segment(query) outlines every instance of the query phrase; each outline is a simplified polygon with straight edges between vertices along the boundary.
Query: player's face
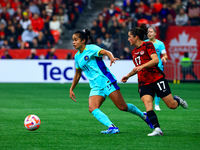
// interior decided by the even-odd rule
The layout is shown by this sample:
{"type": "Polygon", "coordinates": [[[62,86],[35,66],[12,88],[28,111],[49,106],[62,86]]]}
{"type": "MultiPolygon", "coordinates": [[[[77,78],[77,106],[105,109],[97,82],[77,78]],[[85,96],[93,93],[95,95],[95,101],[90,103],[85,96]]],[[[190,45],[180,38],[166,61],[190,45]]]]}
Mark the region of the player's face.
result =
{"type": "Polygon", "coordinates": [[[137,36],[135,37],[130,33],[132,32],[128,32],[128,41],[129,41],[131,46],[135,46],[135,41],[137,40],[137,36]]]}
{"type": "Polygon", "coordinates": [[[156,35],[156,31],[155,33],[154,29],[150,29],[152,28],[148,29],[148,34],[147,35],[150,40],[154,39],[156,35]]]}
{"type": "Polygon", "coordinates": [[[73,45],[75,49],[79,49],[80,51],[81,47],[85,46],[85,40],[81,40],[81,37],[80,39],[78,34],[73,34],[72,38],[73,42],[73,45]]]}

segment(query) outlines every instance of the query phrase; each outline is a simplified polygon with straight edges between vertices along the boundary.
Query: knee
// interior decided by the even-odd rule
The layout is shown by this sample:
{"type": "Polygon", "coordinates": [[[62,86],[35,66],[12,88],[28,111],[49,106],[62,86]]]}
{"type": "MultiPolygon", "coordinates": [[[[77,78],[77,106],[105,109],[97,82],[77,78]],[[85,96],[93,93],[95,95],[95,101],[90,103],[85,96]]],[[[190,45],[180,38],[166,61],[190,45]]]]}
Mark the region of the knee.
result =
{"type": "Polygon", "coordinates": [[[94,111],[96,108],[97,110],[97,107],[93,107],[89,106],[89,111],[91,114],[93,110],[94,111]]]}
{"type": "Polygon", "coordinates": [[[127,111],[128,110],[128,106],[126,105],[122,105],[118,106],[118,109],[122,111],[127,111]]]}
{"type": "Polygon", "coordinates": [[[168,108],[172,109],[176,109],[178,105],[179,104],[173,103],[171,103],[167,105],[168,107],[168,108]]]}

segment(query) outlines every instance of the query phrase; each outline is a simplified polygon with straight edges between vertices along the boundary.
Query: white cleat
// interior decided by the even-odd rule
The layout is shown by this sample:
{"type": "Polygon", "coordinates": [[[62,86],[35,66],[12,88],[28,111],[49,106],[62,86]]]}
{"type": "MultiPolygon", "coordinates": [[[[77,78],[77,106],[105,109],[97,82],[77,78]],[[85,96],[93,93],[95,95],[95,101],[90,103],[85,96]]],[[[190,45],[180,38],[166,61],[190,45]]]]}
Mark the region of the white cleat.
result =
{"type": "Polygon", "coordinates": [[[160,106],[155,104],[155,105],[154,109],[158,111],[161,111],[160,106]]]}
{"type": "Polygon", "coordinates": [[[180,103],[180,106],[186,109],[187,107],[188,109],[188,105],[187,102],[179,97],[180,96],[175,95],[174,98],[175,99],[179,99],[180,103]]]}
{"type": "Polygon", "coordinates": [[[158,127],[156,128],[155,129],[152,133],[149,133],[148,136],[162,136],[163,134],[162,130],[158,127]]]}

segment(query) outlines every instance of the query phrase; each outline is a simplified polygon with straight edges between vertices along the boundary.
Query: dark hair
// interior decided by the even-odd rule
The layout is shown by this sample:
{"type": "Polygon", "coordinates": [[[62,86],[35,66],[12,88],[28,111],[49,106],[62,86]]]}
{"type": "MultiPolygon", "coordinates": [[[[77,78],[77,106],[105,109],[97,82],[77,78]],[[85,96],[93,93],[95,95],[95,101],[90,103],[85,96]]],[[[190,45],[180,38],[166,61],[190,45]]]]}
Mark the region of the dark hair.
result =
{"type": "Polygon", "coordinates": [[[79,34],[79,39],[80,37],[82,41],[83,40],[85,39],[85,44],[87,44],[89,38],[91,44],[95,44],[95,40],[93,38],[90,33],[90,30],[86,29],[82,30],[84,31],[77,31],[73,34],[79,34]]]}
{"type": "Polygon", "coordinates": [[[147,33],[148,29],[144,23],[139,27],[136,27],[130,30],[131,36],[132,34],[135,38],[136,34],[138,36],[140,40],[144,40],[144,36],[147,36],[147,33]]]}
{"type": "Polygon", "coordinates": [[[188,52],[185,52],[184,55],[184,57],[188,57],[188,52]]]}

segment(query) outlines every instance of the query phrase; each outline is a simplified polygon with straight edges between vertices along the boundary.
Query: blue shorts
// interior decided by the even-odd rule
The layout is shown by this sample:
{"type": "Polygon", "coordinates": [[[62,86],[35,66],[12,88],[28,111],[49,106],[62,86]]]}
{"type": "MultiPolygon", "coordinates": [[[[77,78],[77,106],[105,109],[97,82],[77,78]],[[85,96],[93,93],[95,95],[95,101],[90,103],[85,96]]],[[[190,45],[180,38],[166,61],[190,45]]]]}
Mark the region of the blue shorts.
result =
{"type": "Polygon", "coordinates": [[[91,89],[89,96],[89,97],[92,96],[97,95],[105,97],[108,96],[113,92],[120,89],[120,88],[117,83],[118,82],[113,82],[115,83],[110,83],[109,85],[104,88],[99,90],[91,89]]]}

